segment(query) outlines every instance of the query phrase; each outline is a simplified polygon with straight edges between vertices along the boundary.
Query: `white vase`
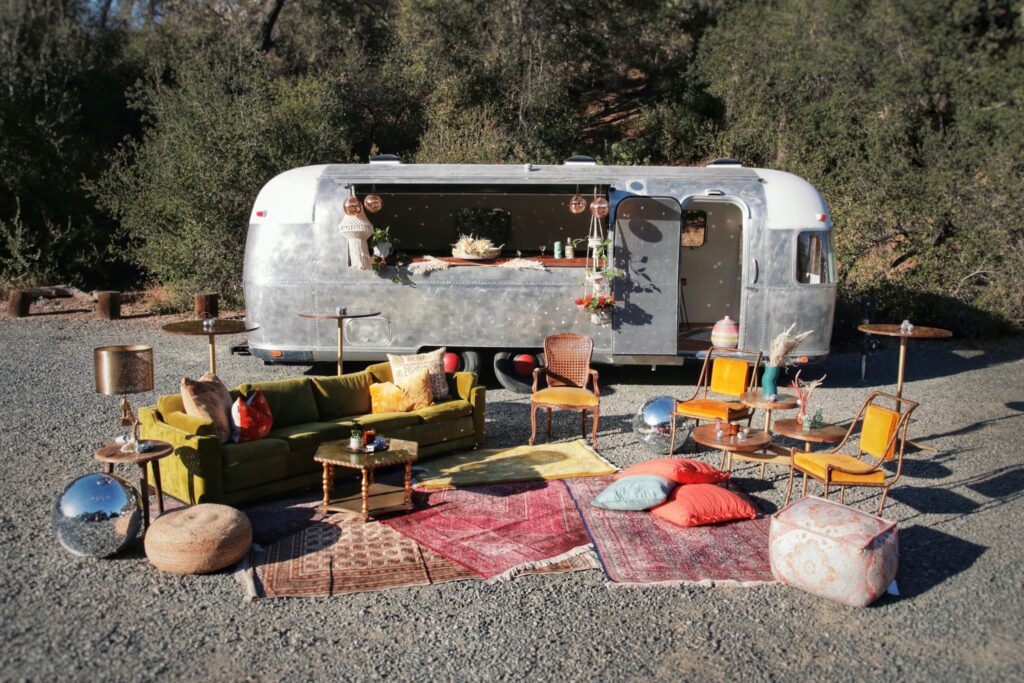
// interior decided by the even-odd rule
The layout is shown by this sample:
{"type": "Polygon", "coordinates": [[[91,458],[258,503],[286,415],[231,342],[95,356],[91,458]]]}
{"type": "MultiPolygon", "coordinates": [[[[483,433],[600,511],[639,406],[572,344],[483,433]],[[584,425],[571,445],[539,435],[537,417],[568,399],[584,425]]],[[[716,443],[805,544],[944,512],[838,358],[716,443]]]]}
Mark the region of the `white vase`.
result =
{"type": "Polygon", "coordinates": [[[591,323],[598,325],[609,325],[612,321],[612,313],[610,309],[602,309],[602,310],[591,312],[591,323]]]}

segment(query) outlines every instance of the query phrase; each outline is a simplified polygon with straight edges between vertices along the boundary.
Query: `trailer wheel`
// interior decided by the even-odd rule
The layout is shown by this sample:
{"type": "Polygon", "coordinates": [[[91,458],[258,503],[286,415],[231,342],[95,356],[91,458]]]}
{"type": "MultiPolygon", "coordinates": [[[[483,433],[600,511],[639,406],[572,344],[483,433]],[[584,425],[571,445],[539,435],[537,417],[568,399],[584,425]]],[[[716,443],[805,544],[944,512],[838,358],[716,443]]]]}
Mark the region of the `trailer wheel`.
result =
{"type": "Polygon", "coordinates": [[[447,352],[443,357],[444,368],[446,372],[467,372],[479,374],[480,364],[480,356],[477,351],[469,350],[457,350],[447,352]]]}
{"type": "Polygon", "coordinates": [[[544,364],[543,354],[529,351],[505,351],[495,353],[493,366],[496,378],[503,387],[517,393],[530,394],[533,380],[533,369],[544,364]]]}

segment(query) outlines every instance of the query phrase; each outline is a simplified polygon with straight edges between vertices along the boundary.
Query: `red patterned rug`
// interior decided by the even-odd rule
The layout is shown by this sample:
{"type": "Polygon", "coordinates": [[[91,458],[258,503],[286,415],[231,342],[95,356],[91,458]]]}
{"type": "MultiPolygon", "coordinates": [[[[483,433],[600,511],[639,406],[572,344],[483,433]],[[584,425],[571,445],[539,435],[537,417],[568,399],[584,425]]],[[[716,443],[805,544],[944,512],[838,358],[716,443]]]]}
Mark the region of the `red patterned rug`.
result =
{"type": "MultiPolygon", "coordinates": [[[[255,583],[249,592],[264,597],[306,597],[336,595],[464,580],[481,580],[477,574],[426,548],[421,548],[413,541],[380,522],[363,523],[345,512],[321,520],[251,556],[255,583]]],[[[524,573],[553,573],[596,569],[600,566],[593,552],[576,555],[557,563],[531,569],[524,573]]]]}
{"type": "Polygon", "coordinates": [[[384,523],[420,544],[490,580],[510,578],[528,568],[536,568],[589,551],[590,540],[572,500],[561,480],[530,483],[516,483],[414,492],[414,512],[386,519],[384,523]]]}
{"type": "Polygon", "coordinates": [[[575,501],[596,549],[606,575],[615,583],[623,586],[696,584],[708,585],[751,586],[776,583],[770,571],[768,548],[770,519],[766,517],[703,527],[685,528],[661,521],[646,512],[627,512],[606,510],[592,506],[589,502],[612,481],[612,477],[594,477],[568,480],[564,482],[575,501]]]}

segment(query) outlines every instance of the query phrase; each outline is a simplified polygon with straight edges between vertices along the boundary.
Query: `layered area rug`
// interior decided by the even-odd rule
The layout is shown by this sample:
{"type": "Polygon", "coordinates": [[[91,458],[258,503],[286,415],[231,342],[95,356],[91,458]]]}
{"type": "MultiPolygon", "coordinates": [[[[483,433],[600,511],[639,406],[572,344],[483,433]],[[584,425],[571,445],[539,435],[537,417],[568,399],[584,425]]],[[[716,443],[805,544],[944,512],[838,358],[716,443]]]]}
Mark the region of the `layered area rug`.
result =
{"type": "Polygon", "coordinates": [[[591,506],[590,501],[612,481],[612,477],[566,480],[564,484],[572,495],[596,549],[604,571],[610,580],[621,586],[672,585],[696,585],[753,586],[776,583],[771,573],[768,553],[770,519],[765,517],[716,525],[685,528],[661,521],[646,512],[611,511],[591,506]]]}
{"type": "MultiPolygon", "coordinates": [[[[255,578],[254,594],[261,597],[316,597],[467,580],[482,580],[476,573],[426,548],[379,522],[365,523],[345,512],[315,523],[305,529],[262,550],[253,553],[251,578],[255,578]]],[[[524,574],[553,573],[596,569],[600,566],[593,552],[579,554],[558,562],[523,570],[524,574]]]]}
{"type": "Polygon", "coordinates": [[[567,560],[590,550],[590,541],[578,512],[563,482],[519,483],[414,492],[414,512],[388,519],[384,523],[419,544],[489,580],[500,580],[510,578],[523,571],[567,560]]]}
{"type": "Polygon", "coordinates": [[[581,440],[533,446],[520,446],[508,449],[485,449],[460,453],[416,464],[419,471],[416,480],[417,487],[433,489],[515,482],[551,480],[580,477],[591,477],[614,473],[617,469],[581,440]]]}

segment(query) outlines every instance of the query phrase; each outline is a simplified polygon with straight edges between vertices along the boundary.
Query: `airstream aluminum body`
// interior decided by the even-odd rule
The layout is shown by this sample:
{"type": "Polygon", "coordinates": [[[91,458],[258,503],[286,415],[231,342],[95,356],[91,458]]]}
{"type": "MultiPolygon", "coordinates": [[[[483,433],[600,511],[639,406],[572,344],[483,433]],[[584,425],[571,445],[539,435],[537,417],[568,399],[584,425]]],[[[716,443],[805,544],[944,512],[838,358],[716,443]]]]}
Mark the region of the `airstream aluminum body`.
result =
{"type": "Polygon", "coordinates": [[[767,351],[772,338],[791,324],[814,331],[798,352],[814,360],[828,354],[837,294],[830,214],[821,194],[807,181],[785,172],[748,168],[728,160],[703,167],[632,167],[574,163],[559,165],[420,165],[395,162],[301,167],[281,174],[264,185],[252,209],[246,247],[243,282],[248,316],[261,327],[249,336],[250,353],[266,361],[305,363],[335,360],[336,322],[299,317],[300,312],[331,312],[340,306],[377,309],[381,316],[345,321],[345,358],[377,361],[389,353],[409,353],[442,346],[479,358],[479,352],[493,352],[501,364],[514,352],[537,353],[546,335],[570,330],[595,339],[595,361],[613,364],[676,365],[708,348],[709,327],[727,314],[739,322],[739,347],[767,351]],[[367,216],[376,227],[388,226],[396,249],[413,258],[451,256],[451,245],[463,230],[454,217],[465,209],[507,211],[509,228],[501,256],[543,257],[545,269],[515,269],[488,262],[456,265],[426,273],[410,274],[407,267],[365,270],[349,267],[348,248],[339,228],[344,201],[354,191],[359,198],[371,193],[382,197],[382,209],[367,216]],[[609,259],[622,274],[611,284],[617,300],[611,325],[596,325],[574,304],[587,288],[583,260],[551,259],[553,243],[587,238],[591,212],[570,213],[566,202],[575,195],[608,197],[611,209],[602,226],[611,240],[609,259]]]}

